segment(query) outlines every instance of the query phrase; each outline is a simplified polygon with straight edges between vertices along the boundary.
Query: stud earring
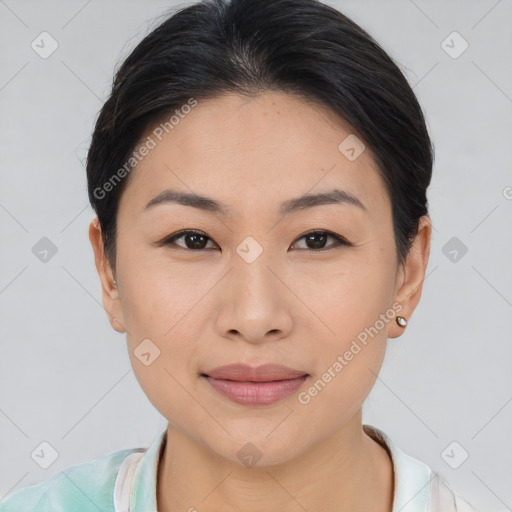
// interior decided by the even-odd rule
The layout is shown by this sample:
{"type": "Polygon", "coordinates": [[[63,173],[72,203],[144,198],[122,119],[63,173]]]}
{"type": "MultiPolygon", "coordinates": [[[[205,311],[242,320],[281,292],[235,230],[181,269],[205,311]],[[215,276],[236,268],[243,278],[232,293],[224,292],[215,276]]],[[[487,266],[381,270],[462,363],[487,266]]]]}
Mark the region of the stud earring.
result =
{"type": "Polygon", "coordinates": [[[115,287],[117,287],[117,283],[114,279],[113,282],[113,283],[115,287]]]}
{"type": "Polygon", "coordinates": [[[408,326],[407,325],[407,321],[404,317],[400,316],[397,316],[396,318],[396,322],[399,326],[404,327],[408,326]]]}

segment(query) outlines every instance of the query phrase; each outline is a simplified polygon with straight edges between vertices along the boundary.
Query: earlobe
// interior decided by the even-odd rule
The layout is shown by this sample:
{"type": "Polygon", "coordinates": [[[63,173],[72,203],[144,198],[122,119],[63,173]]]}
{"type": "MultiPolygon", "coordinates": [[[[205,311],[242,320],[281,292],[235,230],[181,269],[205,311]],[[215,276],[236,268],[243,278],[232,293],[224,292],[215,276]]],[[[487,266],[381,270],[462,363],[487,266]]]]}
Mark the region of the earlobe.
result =
{"type": "Polygon", "coordinates": [[[126,332],[126,328],[122,325],[121,324],[116,318],[112,318],[111,320],[111,324],[114,330],[115,330],[120,333],[124,333],[126,332]]]}
{"type": "Polygon", "coordinates": [[[89,226],[89,237],[94,254],[95,265],[98,273],[102,290],[102,302],[112,327],[118,332],[122,333],[126,332],[118,289],[114,279],[112,270],[105,253],[102,233],[100,223],[96,216],[91,222],[89,226]]]}

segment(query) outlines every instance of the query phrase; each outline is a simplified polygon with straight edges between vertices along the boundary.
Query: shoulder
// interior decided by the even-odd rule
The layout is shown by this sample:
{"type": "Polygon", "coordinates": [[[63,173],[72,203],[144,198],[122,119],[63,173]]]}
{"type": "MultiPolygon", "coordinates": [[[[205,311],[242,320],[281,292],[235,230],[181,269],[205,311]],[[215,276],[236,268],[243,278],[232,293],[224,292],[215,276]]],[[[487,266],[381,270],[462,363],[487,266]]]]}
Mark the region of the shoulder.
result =
{"type": "Polygon", "coordinates": [[[114,452],[88,462],[72,466],[41,482],[18,490],[9,495],[0,502],[0,512],[66,512],[73,510],[83,512],[96,511],[114,512],[113,494],[116,478],[123,460],[132,453],[144,451],[144,449],[134,448],[114,452]]]}

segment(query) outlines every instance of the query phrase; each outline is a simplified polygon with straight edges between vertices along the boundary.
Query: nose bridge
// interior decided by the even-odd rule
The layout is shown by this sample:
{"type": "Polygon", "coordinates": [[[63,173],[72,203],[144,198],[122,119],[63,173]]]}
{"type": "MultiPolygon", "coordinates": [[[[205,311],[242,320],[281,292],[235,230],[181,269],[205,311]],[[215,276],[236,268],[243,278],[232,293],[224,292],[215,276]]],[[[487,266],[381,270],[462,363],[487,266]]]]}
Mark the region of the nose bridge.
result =
{"type": "Polygon", "coordinates": [[[219,317],[219,327],[223,334],[237,332],[247,341],[256,342],[263,341],[268,333],[280,332],[281,335],[288,331],[291,325],[291,318],[287,307],[286,288],[279,278],[275,274],[279,273],[279,265],[272,250],[265,247],[263,242],[258,242],[255,237],[246,237],[235,249],[232,262],[232,270],[227,278],[224,307],[219,317]]]}
{"type": "Polygon", "coordinates": [[[269,307],[279,292],[276,288],[276,277],[270,269],[274,266],[280,266],[273,257],[272,250],[264,240],[263,242],[263,237],[259,237],[260,241],[249,235],[236,247],[233,264],[234,268],[232,279],[237,292],[237,302],[241,305],[243,301],[252,302],[257,302],[253,306],[263,307],[266,303],[269,307]]]}

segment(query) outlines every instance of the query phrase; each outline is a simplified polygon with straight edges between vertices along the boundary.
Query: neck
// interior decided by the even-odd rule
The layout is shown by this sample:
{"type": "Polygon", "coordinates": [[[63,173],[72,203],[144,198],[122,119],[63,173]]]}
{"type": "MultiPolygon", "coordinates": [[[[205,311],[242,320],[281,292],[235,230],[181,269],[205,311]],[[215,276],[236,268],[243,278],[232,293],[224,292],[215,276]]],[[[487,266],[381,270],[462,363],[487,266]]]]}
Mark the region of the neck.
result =
{"type": "Polygon", "coordinates": [[[244,467],[223,458],[199,444],[174,427],[168,426],[166,446],[158,468],[157,502],[159,512],[193,511],[210,512],[218,511],[231,512],[242,510],[246,512],[276,511],[283,512],[336,510],[336,512],[354,512],[371,510],[375,512],[391,512],[394,486],[392,464],[386,450],[362,430],[360,412],[342,429],[307,452],[291,460],[277,465],[262,467],[244,467]]]}

